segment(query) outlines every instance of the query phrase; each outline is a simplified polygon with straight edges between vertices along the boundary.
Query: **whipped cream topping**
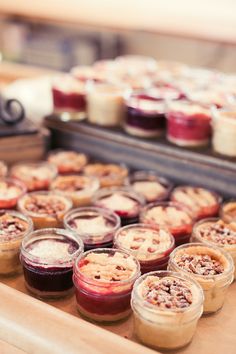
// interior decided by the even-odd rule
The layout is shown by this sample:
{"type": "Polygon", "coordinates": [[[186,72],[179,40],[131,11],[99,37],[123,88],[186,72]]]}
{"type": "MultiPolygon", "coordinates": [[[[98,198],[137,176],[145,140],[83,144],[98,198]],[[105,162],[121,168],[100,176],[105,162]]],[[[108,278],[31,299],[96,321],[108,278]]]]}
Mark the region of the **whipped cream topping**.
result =
{"type": "Polygon", "coordinates": [[[112,253],[100,253],[92,252],[87,254],[85,258],[80,260],[79,264],[79,268],[80,272],[91,279],[110,282],[118,282],[123,280],[127,280],[135,274],[137,270],[137,265],[135,262],[133,257],[124,254],[118,251],[112,253]]]}
{"type": "Polygon", "coordinates": [[[136,181],[132,184],[132,188],[137,192],[143,195],[147,201],[151,201],[155,200],[159,197],[163,195],[165,193],[166,189],[163,185],[156,181],[150,181],[146,180],[148,181],[136,181]]]}
{"type": "Polygon", "coordinates": [[[51,239],[49,238],[47,239],[39,240],[32,243],[27,247],[27,251],[32,255],[39,258],[47,259],[47,262],[53,262],[59,260],[67,259],[69,255],[73,254],[78,248],[78,247],[75,242],[69,241],[64,241],[55,239],[51,239]]]}
{"type": "Polygon", "coordinates": [[[189,307],[193,302],[193,294],[191,290],[192,286],[189,282],[172,276],[160,277],[151,275],[146,277],[144,281],[140,283],[138,287],[138,291],[139,295],[149,303],[156,306],[157,308],[166,309],[171,309],[175,310],[189,307]]]}
{"type": "Polygon", "coordinates": [[[132,199],[129,197],[122,194],[118,192],[116,194],[116,192],[114,193],[108,197],[103,198],[99,200],[99,204],[102,205],[107,208],[118,211],[118,210],[127,211],[127,212],[131,211],[137,207],[137,202],[132,199]]]}
{"type": "Polygon", "coordinates": [[[0,181],[0,199],[2,200],[9,199],[13,199],[18,197],[22,192],[20,188],[16,186],[10,184],[6,182],[2,181],[1,183],[0,181]]]}
{"type": "Polygon", "coordinates": [[[113,224],[107,220],[101,215],[97,215],[99,216],[90,217],[92,216],[86,217],[80,217],[73,219],[73,220],[70,224],[71,227],[76,229],[79,233],[92,234],[106,233],[113,229],[113,224]]]}
{"type": "Polygon", "coordinates": [[[153,208],[149,209],[144,217],[143,223],[144,222],[154,222],[157,224],[169,227],[174,226],[180,226],[193,223],[192,222],[192,220],[190,216],[185,211],[178,208],[174,206],[154,206],[153,208]]]}
{"type": "Polygon", "coordinates": [[[185,204],[193,210],[198,210],[203,207],[213,206],[218,203],[217,198],[212,192],[202,188],[192,187],[188,186],[190,187],[180,187],[175,190],[172,194],[174,200],[181,203],[185,204]]]}

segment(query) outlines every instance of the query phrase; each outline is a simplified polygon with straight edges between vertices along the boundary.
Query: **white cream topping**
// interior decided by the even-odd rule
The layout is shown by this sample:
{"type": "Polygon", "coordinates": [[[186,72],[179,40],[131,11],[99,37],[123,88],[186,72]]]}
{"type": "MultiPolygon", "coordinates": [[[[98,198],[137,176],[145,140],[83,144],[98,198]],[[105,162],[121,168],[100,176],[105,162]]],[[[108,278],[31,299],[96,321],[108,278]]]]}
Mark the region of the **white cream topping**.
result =
{"type": "Polygon", "coordinates": [[[111,224],[107,223],[105,218],[102,216],[96,216],[98,217],[90,218],[80,218],[74,219],[74,224],[76,225],[76,229],[81,233],[93,234],[93,233],[97,234],[98,233],[104,233],[110,231],[112,228],[111,224]]]}
{"type": "Polygon", "coordinates": [[[54,239],[49,240],[48,238],[48,240],[44,240],[38,241],[30,245],[30,247],[33,247],[27,250],[30,254],[36,257],[43,258],[47,259],[47,261],[54,261],[67,258],[70,253],[69,251],[70,243],[64,242],[58,242],[54,239]]]}
{"type": "Polygon", "coordinates": [[[101,204],[110,209],[115,210],[129,211],[136,207],[136,202],[128,197],[117,192],[108,197],[104,198],[101,200],[101,204]]]}

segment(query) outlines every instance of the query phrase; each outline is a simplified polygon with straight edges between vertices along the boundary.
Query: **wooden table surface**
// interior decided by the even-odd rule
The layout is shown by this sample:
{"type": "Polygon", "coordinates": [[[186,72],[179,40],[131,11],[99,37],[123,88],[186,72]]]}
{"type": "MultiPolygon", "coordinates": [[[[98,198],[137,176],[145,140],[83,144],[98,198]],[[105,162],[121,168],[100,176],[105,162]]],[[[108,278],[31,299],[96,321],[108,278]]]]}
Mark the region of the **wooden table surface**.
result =
{"type": "MultiPolygon", "coordinates": [[[[223,354],[221,353],[230,354],[236,354],[236,281],[230,286],[223,309],[215,315],[207,316],[201,318],[198,325],[197,331],[191,344],[184,349],[178,351],[178,354],[223,354]]],[[[131,339],[133,341],[135,340],[132,333],[132,317],[126,321],[117,325],[103,326],[106,330],[116,333],[125,338],[131,339]]],[[[48,302],[53,306],[79,318],[76,308],[75,298],[73,295],[72,297],[62,300],[48,302]]],[[[3,282],[13,288],[19,290],[24,293],[27,293],[24,284],[23,276],[19,276],[11,279],[4,279],[3,282]]],[[[18,351],[13,351],[9,353],[18,354],[18,351]]],[[[10,352],[6,351],[7,354],[10,352]]]]}

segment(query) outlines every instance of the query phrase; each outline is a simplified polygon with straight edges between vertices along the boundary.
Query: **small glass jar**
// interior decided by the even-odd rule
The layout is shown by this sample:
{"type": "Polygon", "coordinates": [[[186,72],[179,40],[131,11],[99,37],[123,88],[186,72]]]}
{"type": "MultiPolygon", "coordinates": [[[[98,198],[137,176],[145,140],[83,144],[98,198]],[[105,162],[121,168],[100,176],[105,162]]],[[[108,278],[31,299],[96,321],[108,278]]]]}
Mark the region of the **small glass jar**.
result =
{"type": "Polygon", "coordinates": [[[198,222],[194,225],[193,232],[191,238],[191,242],[198,242],[211,245],[222,248],[232,256],[234,262],[235,270],[235,274],[234,276],[236,280],[236,224],[228,224],[224,223],[224,221],[217,218],[207,218],[198,222]]]}
{"type": "Polygon", "coordinates": [[[236,110],[235,106],[232,108],[218,110],[216,109],[212,109],[212,115],[213,119],[212,121],[213,135],[212,142],[214,151],[222,155],[232,157],[236,157],[236,110]]]}
{"type": "Polygon", "coordinates": [[[154,203],[151,203],[145,206],[142,210],[140,216],[140,222],[146,224],[152,225],[152,227],[156,228],[163,227],[168,229],[170,233],[174,236],[176,245],[178,245],[189,242],[194,222],[195,221],[189,209],[179,203],[169,202],[158,202],[154,203]]]}
{"type": "Polygon", "coordinates": [[[20,258],[22,263],[26,288],[36,297],[44,299],[55,299],[69,295],[73,292],[73,283],[72,278],[74,261],[83,251],[83,243],[81,239],[68,230],[49,228],[47,229],[39,230],[33,232],[23,239],[20,258]]]}
{"type": "Polygon", "coordinates": [[[122,67],[125,72],[129,75],[137,76],[143,74],[150,74],[150,75],[156,72],[157,68],[157,62],[154,58],[142,55],[121,55],[123,56],[119,56],[115,59],[115,63],[121,67],[122,67]]]}
{"type": "Polygon", "coordinates": [[[0,209],[11,209],[16,207],[18,201],[26,192],[26,188],[24,184],[17,180],[12,178],[3,178],[5,179],[0,179],[0,209]]]}
{"type": "Polygon", "coordinates": [[[211,118],[210,109],[199,104],[193,102],[181,100],[182,101],[173,101],[168,104],[167,123],[167,139],[174,144],[181,146],[190,147],[195,147],[207,145],[209,141],[211,136],[211,118]]]}
{"type": "Polygon", "coordinates": [[[124,116],[124,98],[125,88],[121,86],[118,86],[110,84],[95,84],[89,86],[87,95],[88,111],[88,121],[93,124],[104,126],[117,126],[121,124],[123,120],[124,116]]]}
{"type": "MultiPolygon", "coordinates": [[[[132,292],[131,305],[134,315],[134,333],[139,340],[144,344],[153,348],[161,350],[165,350],[178,349],[188,345],[191,341],[196,329],[198,321],[202,314],[203,306],[203,293],[201,287],[193,280],[190,277],[169,271],[153,271],[142,276],[136,281],[132,292]],[[158,303],[158,285],[163,283],[164,289],[168,289],[167,284],[173,283],[174,288],[177,282],[179,286],[179,292],[186,291],[191,298],[192,302],[187,306],[181,305],[178,307],[171,307],[171,303],[167,302],[165,307],[158,303]],[[153,302],[146,297],[148,289],[150,289],[149,295],[154,294],[153,302]]],[[[177,294],[174,290],[172,297],[177,301],[177,294]]],[[[162,289],[161,291],[162,302],[166,301],[165,300],[162,289]]]]}
{"type": "Polygon", "coordinates": [[[196,220],[199,220],[204,218],[217,216],[219,212],[220,206],[222,201],[222,197],[215,192],[205,188],[200,187],[188,186],[179,186],[172,191],[170,199],[174,202],[180,203],[184,205],[189,208],[193,214],[196,220]]]}
{"type": "Polygon", "coordinates": [[[58,115],[63,119],[68,119],[81,120],[86,118],[86,95],[85,84],[83,81],[79,81],[75,79],[69,75],[62,75],[57,77],[53,80],[52,87],[52,93],[54,109],[54,113],[58,115]]]}
{"type": "Polygon", "coordinates": [[[234,263],[231,255],[220,248],[209,245],[205,245],[201,243],[191,243],[177,247],[172,253],[171,253],[168,266],[168,270],[175,271],[189,276],[198,282],[202,288],[204,293],[204,314],[210,314],[216,312],[222,308],[229,285],[233,282],[234,276],[234,263]],[[209,256],[213,262],[217,261],[223,268],[223,272],[216,274],[207,274],[209,275],[200,274],[201,270],[197,271],[197,266],[191,266],[192,262],[191,259],[196,256],[209,256]],[[180,266],[181,257],[189,257],[188,268],[186,269],[184,264],[180,266]]]}
{"type": "Polygon", "coordinates": [[[8,168],[4,161],[0,161],[0,178],[6,177],[8,170],[8,168]]]}
{"type": "Polygon", "coordinates": [[[59,174],[65,175],[70,174],[77,174],[81,172],[88,161],[88,157],[85,154],[74,151],[64,150],[61,149],[51,150],[47,158],[48,162],[56,166],[57,169],[59,174]]]}
{"type": "Polygon", "coordinates": [[[104,188],[100,190],[94,195],[93,202],[94,206],[100,207],[114,211],[121,219],[121,225],[124,226],[130,224],[139,223],[139,216],[141,209],[145,203],[144,198],[139,194],[127,187],[113,187],[111,188],[104,188]]]}
{"type": "Polygon", "coordinates": [[[28,191],[48,190],[49,186],[52,181],[57,175],[57,168],[52,164],[48,162],[42,161],[43,162],[29,163],[19,163],[14,165],[11,169],[10,173],[12,177],[24,183],[28,191]]]}
{"type": "Polygon", "coordinates": [[[132,256],[129,253],[115,249],[105,249],[99,248],[99,249],[87,251],[75,261],[73,278],[75,289],[78,310],[86,318],[94,321],[107,323],[121,320],[129,316],[131,312],[130,301],[132,288],[135,281],[140,275],[140,267],[138,261],[132,256]]]}
{"type": "Polygon", "coordinates": [[[57,193],[65,196],[71,199],[73,203],[73,207],[87,206],[91,204],[93,195],[98,191],[100,185],[98,179],[91,177],[87,176],[71,175],[66,176],[59,176],[52,182],[49,189],[57,193]]]}
{"type": "Polygon", "coordinates": [[[1,210],[0,213],[0,276],[6,276],[13,275],[21,271],[21,267],[19,257],[21,243],[23,238],[27,236],[33,229],[33,224],[31,219],[24,215],[20,213],[14,211],[6,210],[1,210]]]}
{"type": "Polygon", "coordinates": [[[221,219],[227,223],[232,223],[230,222],[236,223],[236,200],[232,200],[224,203],[223,204],[221,207],[220,211],[220,215],[221,219]]]}
{"type": "Polygon", "coordinates": [[[63,223],[63,219],[65,214],[72,208],[72,201],[68,198],[64,196],[51,192],[33,192],[27,194],[21,198],[18,202],[18,209],[24,214],[28,215],[33,221],[35,230],[36,229],[61,227],[63,223]]]}
{"type": "Polygon", "coordinates": [[[149,225],[141,224],[135,224],[131,225],[128,225],[121,228],[116,232],[114,240],[114,247],[118,249],[127,251],[135,257],[139,261],[141,269],[142,274],[152,271],[157,270],[162,270],[167,269],[168,262],[170,253],[172,252],[175,246],[175,242],[174,238],[169,231],[161,228],[158,230],[153,228],[149,225]]]}
{"type": "Polygon", "coordinates": [[[127,184],[131,186],[136,192],[142,195],[145,199],[148,204],[153,202],[167,200],[172,189],[174,185],[170,181],[164,178],[159,176],[153,171],[136,171],[129,176],[127,180],[127,184]]]}
{"type": "Polygon", "coordinates": [[[89,249],[99,248],[112,247],[113,243],[114,233],[119,229],[120,225],[120,218],[112,211],[101,208],[89,207],[81,208],[74,209],[65,215],[64,220],[64,227],[69,230],[75,233],[83,240],[84,244],[85,250],[91,250],[89,249]]]}
{"type": "Polygon", "coordinates": [[[127,167],[123,164],[114,164],[96,163],[95,163],[87,165],[84,169],[84,174],[88,176],[92,176],[99,179],[100,185],[101,187],[105,187],[122,186],[125,182],[125,180],[128,175],[128,171],[127,167]]]}

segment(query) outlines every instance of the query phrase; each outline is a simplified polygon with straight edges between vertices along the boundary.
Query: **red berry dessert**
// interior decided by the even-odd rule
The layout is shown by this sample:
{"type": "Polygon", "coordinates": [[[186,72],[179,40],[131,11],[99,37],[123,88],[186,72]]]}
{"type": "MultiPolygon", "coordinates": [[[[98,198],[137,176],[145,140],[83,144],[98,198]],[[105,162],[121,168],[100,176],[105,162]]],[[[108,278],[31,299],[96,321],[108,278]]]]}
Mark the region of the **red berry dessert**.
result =
{"type": "Polygon", "coordinates": [[[84,154],[73,151],[55,150],[50,153],[48,157],[48,162],[56,166],[57,169],[59,174],[70,174],[77,173],[81,172],[81,171],[87,163],[87,158],[84,154]]]}
{"type": "Polygon", "coordinates": [[[25,186],[23,183],[16,181],[18,180],[11,179],[5,178],[7,179],[0,179],[0,209],[7,209],[14,208],[16,205],[18,200],[21,196],[25,194],[26,190],[25,186]]]}

